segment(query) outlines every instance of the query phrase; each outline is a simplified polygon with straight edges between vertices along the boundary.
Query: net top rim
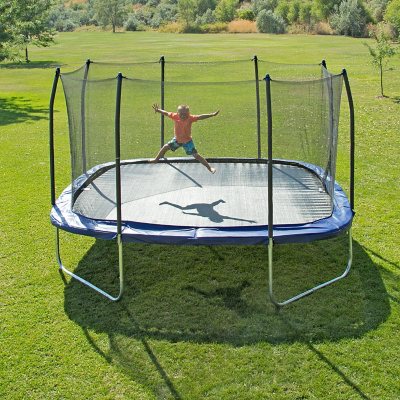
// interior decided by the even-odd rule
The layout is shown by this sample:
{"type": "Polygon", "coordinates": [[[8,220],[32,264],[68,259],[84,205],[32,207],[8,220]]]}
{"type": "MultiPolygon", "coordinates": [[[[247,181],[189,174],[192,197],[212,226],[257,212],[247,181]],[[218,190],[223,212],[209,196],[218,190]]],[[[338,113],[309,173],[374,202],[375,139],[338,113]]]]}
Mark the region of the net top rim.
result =
{"type": "Polygon", "coordinates": [[[313,63],[289,63],[266,60],[253,56],[253,58],[242,59],[224,60],[207,60],[201,61],[179,60],[165,60],[163,55],[159,60],[148,61],[132,62],[127,62],[97,61],[89,59],[83,64],[77,68],[64,74],[72,74],[77,72],[83,69],[88,64],[94,64],[106,66],[133,66],[155,64],[160,64],[162,59],[166,64],[189,65],[200,65],[223,64],[229,64],[251,62],[255,61],[256,58],[258,62],[264,63],[290,67],[288,66],[299,67],[317,67],[323,65],[323,62],[313,63]]]}
{"type": "MultiPolygon", "coordinates": [[[[164,85],[213,85],[236,84],[254,84],[255,79],[246,80],[208,81],[182,81],[168,80],[163,82],[160,80],[155,80],[129,77],[122,75],[122,78],[127,81],[160,85],[161,82],[164,85]]],[[[293,79],[275,79],[268,74],[265,75],[269,77],[271,82],[281,84],[307,84],[316,83],[343,76],[343,72],[336,74],[331,73],[328,71],[329,76],[317,78],[293,79]]],[[[69,73],[61,73],[60,75],[62,79],[78,82],[95,83],[110,82],[118,79],[118,74],[114,77],[98,79],[80,78],[71,77],[69,73]]],[[[266,80],[266,77],[256,80],[261,83],[266,80]]]]}

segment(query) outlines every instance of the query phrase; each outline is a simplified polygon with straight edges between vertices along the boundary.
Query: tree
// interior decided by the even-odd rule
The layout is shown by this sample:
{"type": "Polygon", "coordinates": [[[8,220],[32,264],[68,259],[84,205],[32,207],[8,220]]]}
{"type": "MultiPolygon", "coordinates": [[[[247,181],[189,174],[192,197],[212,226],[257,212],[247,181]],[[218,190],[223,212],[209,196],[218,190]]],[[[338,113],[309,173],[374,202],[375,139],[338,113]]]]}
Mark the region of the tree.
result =
{"type": "Polygon", "coordinates": [[[117,32],[115,28],[123,25],[124,19],[127,14],[127,4],[126,0],[95,0],[94,7],[98,21],[104,27],[111,24],[113,33],[117,32]]]}
{"type": "Polygon", "coordinates": [[[378,29],[372,34],[375,40],[375,48],[365,43],[369,51],[370,55],[372,59],[372,64],[379,69],[380,76],[380,80],[381,96],[385,97],[383,89],[383,71],[388,62],[388,60],[396,54],[397,49],[391,44],[389,36],[385,32],[382,25],[378,23],[378,29]]]}
{"type": "Polygon", "coordinates": [[[178,12],[180,19],[184,21],[186,27],[190,26],[194,21],[196,16],[197,5],[196,0],[178,0],[178,12]]]}
{"type": "MultiPolygon", "coordinates": [[[[9,52],[7,46],[10,40],[10,36],[7,32],[5,26],[1,20],[1,19],[0,20],[0,61],[4,61],[3,60],[8,58],[9,54],[9,52]]],[[[1,14],[1,9],[0,7],[0,18],[1,18],[2,12],[1,14]]]]}
{"type": "Polygon", "coordinates": [[[400,36],[400,0],[393,0],[388,4],[384,18],[387,21],[393,24],[395,27],[399,36],[400,36]]]}
{"type": "Polygon", "coordinates": [[[376,22],[380,22],[383,20],[384,16],[389,0],[367,0],[366,2],[366,6],[367,6],[371,13],[371,14],[376,22]]]}
{"type": "Polygon", "coordinates": [[[253,0],[252,3],[252,8],[255,15],[259,15],[257,14],[262,10],[271,11],[273,12],[276,7],[278,3],[278,0],[253,0]]]}
{"type": "Polygon", "coordinates": [[[285,23],[282,17],[273,13],[271,10],[265,11],[267,10],[261,10],[258,15],[256,21],[257,28],[260,32],[265,33],[284,33],[285,29],[285,23]]]}
{"type": "Polygon", "coordinates": [[[338,7],[335,8],[335,13],[331,16],[330,20],[331,26],[335,29],[337,33],[354,37],[359,37],[364,35],[367,22],[370,22],[370,17],[368,13],[362,4],[357,0],[343,0],[338,7]]]}
{"type": "Polygon", "coordinates": [[[196,14],[199,15],[203,15],[208,9],[213,10],[216,8],[217,2],[216,0],[197,0],[196,10],[196,14]]]}
{"type": "Polygon", "coordinates": [[[311,25],[312,17],[312,6],[310,2],[305,2],[307,3],[301,3],[300,9],[299,12],[299,21],[304,24],[311,25]]]}
{"type": "Polygon", "coordinates": [[[21,49],[25,49],[25,60],[29,63],[28,45],[33,45],[41,47],[46,47],[54,42],[55,31],[49,28],[48,17],[50,9],[53,4],[53,0],[9,0],[7,3],[2,5],[1,9],[2,19],[0,23],[3,22],[4,26],[3,31],[7,36],[10,47],[21,49]]]}
{"type": "Polygon", "coordinates": [[[287,14],[287,18],[290,24],[295,23],[299,20],[300,11],[301,5],[300,1],[296,0],[292,2],[291,2],[289,6],[289,9],[287,14]]]}
{"type": "Polygon", "coordinates": [[[335,6],[339,6],[341,2],[341,0],[313,0],[313,15],[320,19],[324,19],[325,20],[334,12],[335,6]]]}
{"type": "Polygon", "coordinates": [[[232,21],[235,17],[236,13],[236,9],[238,5],[239,1],[240,0],[220,0],[215,10],[215,14],[218,21],[224,22],[228,22],[232,21]]]}

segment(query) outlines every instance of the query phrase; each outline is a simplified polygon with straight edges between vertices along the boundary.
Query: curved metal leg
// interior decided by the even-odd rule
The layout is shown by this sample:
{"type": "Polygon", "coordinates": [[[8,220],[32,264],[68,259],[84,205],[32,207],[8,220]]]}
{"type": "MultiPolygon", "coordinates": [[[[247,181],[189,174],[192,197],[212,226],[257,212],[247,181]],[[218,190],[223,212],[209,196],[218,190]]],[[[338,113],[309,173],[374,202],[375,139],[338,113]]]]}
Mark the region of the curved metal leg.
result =
{"type": "Polygon", "coordinates": [[[273,239],[269,239],[268,250],[269,280],[269,294],[270,298],[274,305],[278,308],[282,307],[300,299],[311,294],[316,291],[333,283],[347,276],[350,270],[352,263],[353,254],[352,245],[352,240],[351,227],[348,232],[349,242],[349,251],[347,265],[343,273],[340,275],[330,280],[320,284],[314,287],[296,295],[282,302],[278,302],[275,297],[273,291],[273,239]]]}
{"type": "Polygon", "coordinates": [[[118,249],[119,253],[119,275],[120,287],[118,296],[114,297],[108,293],[84,279],[68,270],[62,263],[60,255],[60,249],[59,230],[60,229],[56,228],[56,256],[60,271],[65,273],[79,281],[107,298],[112,301],[119,301],[122,296],[124,288],[124,276],[123,263],[122,240],[121,235],[117,236],[118,249]]]}

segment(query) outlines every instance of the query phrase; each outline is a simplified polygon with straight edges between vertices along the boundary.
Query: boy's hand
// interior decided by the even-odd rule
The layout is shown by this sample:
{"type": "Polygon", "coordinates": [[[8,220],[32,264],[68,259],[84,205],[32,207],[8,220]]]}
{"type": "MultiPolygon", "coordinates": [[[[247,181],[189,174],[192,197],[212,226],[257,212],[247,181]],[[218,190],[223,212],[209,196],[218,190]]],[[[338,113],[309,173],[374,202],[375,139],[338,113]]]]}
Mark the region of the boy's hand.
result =
{"type": "Polygon", "coordinates": [[[158,103],[157,105],[156,103],[152,105],[152,107],[156,113],[160,110],[159,109],[158,103]]]}

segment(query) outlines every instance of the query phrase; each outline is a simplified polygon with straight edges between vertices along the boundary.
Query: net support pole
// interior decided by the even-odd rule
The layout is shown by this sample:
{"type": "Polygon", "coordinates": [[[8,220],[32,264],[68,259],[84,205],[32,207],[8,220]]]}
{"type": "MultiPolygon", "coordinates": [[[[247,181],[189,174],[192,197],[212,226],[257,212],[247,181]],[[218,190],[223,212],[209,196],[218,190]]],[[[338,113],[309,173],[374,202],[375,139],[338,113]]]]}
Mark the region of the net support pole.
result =
{"type": "MultiPolygon", "coordinates": [[[[161,97],[160,101],[161,105],[161,109],[165,110],[165,57],[161,56],[159,61],[161,65],[161,97]]],[[[161,114],[160,119],[160,140],[161,146],[159,147],[163,147],[165,142],[165,123],[164,116],[165,115],[161,114]]]]}
{"type": "Polygon", "coordinates": [[[82,165],[83,173],[87,172],[86,148],[86,90],[88,74],[91,61],[88,59],[85,64],[84,74],[82,83],[81,94],[81,143],[82,161],[82,165]]]}
{"type": "Polygon", "coordinates": [[[278,301],[274,294],[273,257],[273,180],[273,157],[272,147],[273,143],[272,138],[272,116],[271,93],[271,89],[270,85],[271,79],[269,75],[265,76],[266,86],[267,113],[268,121],[268,266],[269,288],[269,296],[272,302],[278,310],[284,306],[299,300],[309,295],[346,277],[350,271],[353,257],[352,236],[351,226],[347,233],[349,242],[348,246],[348,259],[344,271],[339,275],[331,279],[287,299],[283,301],[278,301]]]}
{"type": "Polygon", "coordinates": [[[49,140],[50,162],[50,179],[51,201],[51,205],[54,206],[56,201],[55,186],[55,163],[54,140],[54,105],[57,88],[58,83],[60,76],[60,68],[57,68],[55,74],[51,94],[49,108],[49,140]]]}
{"type": "Polygon", "coordinates": [[[123,77],[121,72],[119,73],[117,79],[116,105],[115,116],[115,158],[116,180],[116,194],[117,216],[117,235],[121,237],[122,231],[122,222],[121,199],[121,175],[120,160],[121,162],[120,153],[120,120],[121,104],[122,82],[123,77]]]}
{"type": "Polygon", "coordinates": [[[354,176],[355,162],[355,127],[354,106],[353,99],[347,72],[344,68],[342,71],[346,90],[348,100],[350,116],[350,205],[354,214],[354,190],[355,180],[354,176]]]}
{"type": "Polygon", "coordinates": [[[256,93],[256,100],[257,122],[257,156],[259,160],[261,157],[261,130],[260,125],[261,127],[260,120],[260,104],[259,83],[259,79],[258,62],[258,58],[255,54],[253,58],[255,75],[256,93]]]}
{"type": "Polygon", "coordinates": [[[273,172],[272,131],[272,115],[271,92],[271,79],[269,75],[266,75],[265,79],[266,87],[266,96],[267,118],[268,140],[267,138],[268,148],[268,168],[267,172],[268,178],[268,256],[269,294],[271,299],[275,305],[274,299],[272,294],[273,292],[273,172]]]}
{"type": "Polygon", "coordinates": [[[115,297],[97,286],[70,271],[63,265],[60,254],[60,241],[58,228],[56,228],[56,255],[60,270],[100,294],[112,301],[119,301],[122,296],[124,288],[124,272],[123,257],[122,234],[122,224],[121,201],[121,182],[120,159],[120,119],[121,99],[122,83],[123,77],[121,73],[119,73],[117,79],[116,109],[115,110],[115,150],[116,188],[117,218],[117,238],[119,267],[119,294],[115,297]]]}
{"type": "Polygon", "coordinates": [[[266,91],[267,113],[268,135],[268,237],[270,241],[273,239],[273,153],[272,148],[273,144],[272,135],[272,115],[271,92],[271,79],[269,75],[266,75],[265,79],[266,83],[266,91]]]}

